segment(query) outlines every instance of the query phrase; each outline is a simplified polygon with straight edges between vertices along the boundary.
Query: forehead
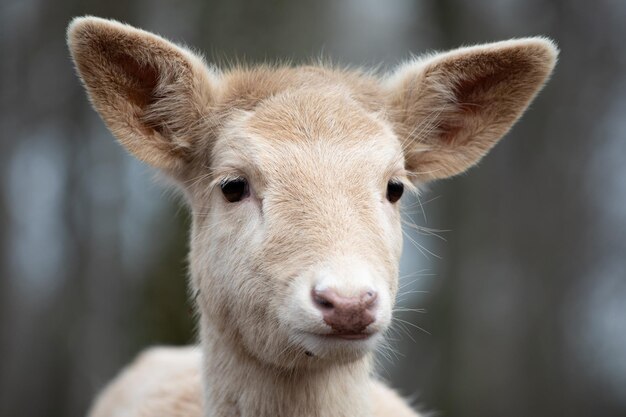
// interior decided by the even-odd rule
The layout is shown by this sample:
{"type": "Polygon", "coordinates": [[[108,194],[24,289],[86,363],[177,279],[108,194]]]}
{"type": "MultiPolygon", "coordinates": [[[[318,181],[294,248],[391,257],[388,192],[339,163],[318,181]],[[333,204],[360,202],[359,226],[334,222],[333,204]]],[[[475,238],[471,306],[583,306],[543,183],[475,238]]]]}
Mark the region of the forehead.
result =
{"type": "Polygon", "coordinates": [[[354,99],[346,89],[340,86],[332,86],[320,89],[306,88],[287,90],[262,102],[248,119],[246,128],[250,133],[274,142],[290,141],[294,142],[315,141],[359,142],[368,138],[385,136],[385,126],[377,115],[368,111],[354,99]]]}
{"type": "Polygon", "coordinates": [[[304,77],[296,77],[281,90],[275,91],[246,109],[232,112],[214,149],[214,163],[243,162],[264,171],[288,170],[290,166],[302,169],[308,164],[316,164],[318,169],[362,171],[366,163],[370,168],[387,169],[402,169],[402,154],[399,142],[385,118],[382,101],[375,88],[366,88],[355,84],[354,80],[342,81],[340,77],[322,73],[313,72],[304,77]]]}

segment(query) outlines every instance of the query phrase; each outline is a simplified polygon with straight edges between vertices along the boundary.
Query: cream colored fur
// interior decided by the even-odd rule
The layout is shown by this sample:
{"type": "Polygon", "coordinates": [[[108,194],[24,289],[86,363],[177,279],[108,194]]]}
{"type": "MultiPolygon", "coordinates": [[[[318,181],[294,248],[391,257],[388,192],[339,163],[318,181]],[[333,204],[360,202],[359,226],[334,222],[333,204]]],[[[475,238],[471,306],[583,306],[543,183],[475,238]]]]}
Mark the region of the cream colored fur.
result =
{"type": "Polygon", "coordinates": [[[399,204],[386,199],[389,180],[408,186],[461,173],[473,165],[511,128],[549,77],[556,61],[557,49],[548,39],[536,38],[521,39],[461,49],[408,62],[392,74],[380,75],[322,65],[237,67],[221,70],[210,68],[198,56],[155,35],[112,21],[88,17],[74,19],[68,30],[68,43],[77,69],[94,107],[121,143],[138,158],[160,169],[177,183],[186,196],[193,215],[189,260],[191,289],[200,315],[200,349],[156,349],[144,354],[105,389],[91,411],[91,416],[320,417],[417,416],[396,394],[372,378],[372,355],[390,323],[398,278],[398,264],[402,245],[399,204]],[[349,341],[335,335],[310,297],[313,289],[331,289],[348,298],[369,291],[377,294],[374,322],[366,327],[367,338],[349,341]],[[221,193],[221,184],[234,178],[246,178],[250,193],[237,202],[227,202],[221,193]]]}
{"type": "MultiPolygon", "coordinates": [[[[93,417],[122,416],[133,416],[202,417],[201,369],[201,353],[199,349],[190,347],[182,348],[172,348],[158,347],[146,350],[114,380],[109,385],[102,393],[89,414],[93,417]]],[[[417,416],[396,393],[379,381],[371,380],[370,385],[365,388],[372,401],[372,415],[377,416],[412,417],[417,416]]]]}

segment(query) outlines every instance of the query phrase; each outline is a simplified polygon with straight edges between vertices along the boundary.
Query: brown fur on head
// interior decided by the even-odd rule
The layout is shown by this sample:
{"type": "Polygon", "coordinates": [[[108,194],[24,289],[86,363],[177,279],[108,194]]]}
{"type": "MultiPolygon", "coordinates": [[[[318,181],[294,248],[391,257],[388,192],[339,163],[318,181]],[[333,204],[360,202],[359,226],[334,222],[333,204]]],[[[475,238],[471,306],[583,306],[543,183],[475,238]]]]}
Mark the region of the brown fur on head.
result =
{"type": "Polygon", "coordinates": [[[221,71],[206,66],[200,57],[153,34],[111,21],[89,17],[75,19],[68,30],[68,40],[75,63],[93,104],[115,136],[133,155],[174,177],[186,193],[193,212],[190,261],[192,289],[200,291],[199,306],[206,333],[222,339],[264,363],[288,368],[355,360],[370,351],[389,322],[397,284],[397,266],[401,250],[401,231],[398,204],[387,199],[389,181],[407,184],[452,176],[470,168],[510,129],[545,82],[554,66],[558,50],[549,40],[538,38],[520,39],[455,50],[408,62],[388,76],[322,66],[237,68],[221,71]],[[377,293],[376,319],[366,330],[373,336],[363,341],[348,341],[323,337],[331,332],[311,298],[311,291],[331,288],[347,298],[368,290],[377,293]],[[234,178],[246,179],[250,191],[241,201],[227,202],[219,187],[234,178]]]}

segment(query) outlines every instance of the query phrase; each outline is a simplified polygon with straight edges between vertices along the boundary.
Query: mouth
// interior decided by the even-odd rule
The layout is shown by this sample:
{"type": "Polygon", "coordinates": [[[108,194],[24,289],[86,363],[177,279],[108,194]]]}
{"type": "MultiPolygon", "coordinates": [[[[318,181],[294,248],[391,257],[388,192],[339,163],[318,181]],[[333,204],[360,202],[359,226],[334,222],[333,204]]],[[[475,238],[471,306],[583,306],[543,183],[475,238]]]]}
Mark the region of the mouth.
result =
{"type": "Polygon", "coordinates": [[[305,354],[310,357],[315,357],[338,358],[344,360],[352,355],[359,357],[366,352],[372,349],[378,338],[379,332],[375,331],[371,332],[329,332],[303,332],[304,339],[300,340],[301,345],[305,350],[305,354]]]}
{"type": "Polygon", "coordinates": [[[374,335],[371,333],[332,333],[330,334],[318,334],[317,336],[329,339],[356,340],[364,340],[368,339],[374,335]]]}
{"type": "Polygon", "coordinates": [[[378,332],[335,332],[327,333],[307,332],[309,335],[322,340],[337,342],[346,341],[365,341],[370,339],[374,337],[378,332]]]}

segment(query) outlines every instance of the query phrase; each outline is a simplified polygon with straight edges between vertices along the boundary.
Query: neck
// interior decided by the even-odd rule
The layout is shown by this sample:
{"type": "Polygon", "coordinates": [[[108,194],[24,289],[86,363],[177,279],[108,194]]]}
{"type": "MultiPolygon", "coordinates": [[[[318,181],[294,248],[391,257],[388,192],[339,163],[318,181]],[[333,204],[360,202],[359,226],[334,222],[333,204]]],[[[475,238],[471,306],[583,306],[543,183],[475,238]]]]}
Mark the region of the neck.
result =
{"type": "Polygon", "coordinates": [[[371,416],[370,394],[371,390],[370,361],[367,357],[348,364],[329,366],[322,369],[302,369],[287,371],[260,362],[223,335],[214,333],[204,322],[202,328],[202,335],[205,417],[347,417],[367,417],[371,416]]]}

